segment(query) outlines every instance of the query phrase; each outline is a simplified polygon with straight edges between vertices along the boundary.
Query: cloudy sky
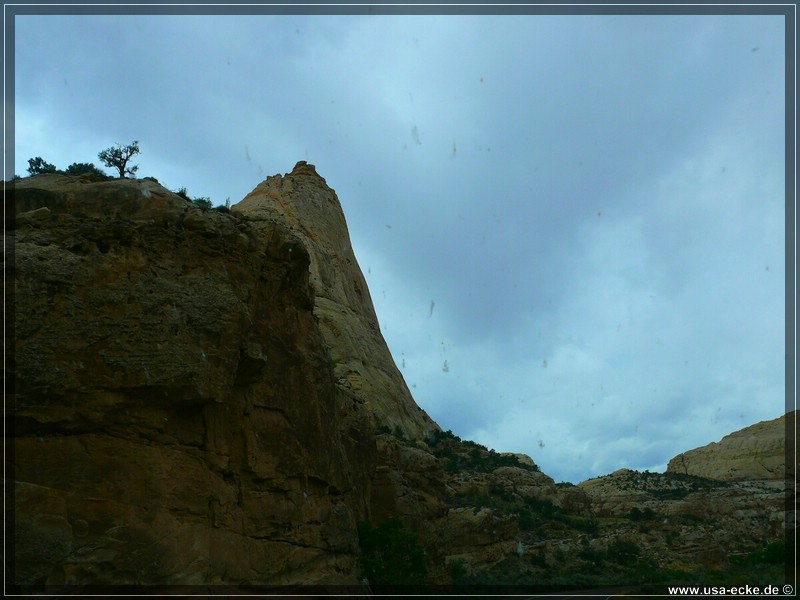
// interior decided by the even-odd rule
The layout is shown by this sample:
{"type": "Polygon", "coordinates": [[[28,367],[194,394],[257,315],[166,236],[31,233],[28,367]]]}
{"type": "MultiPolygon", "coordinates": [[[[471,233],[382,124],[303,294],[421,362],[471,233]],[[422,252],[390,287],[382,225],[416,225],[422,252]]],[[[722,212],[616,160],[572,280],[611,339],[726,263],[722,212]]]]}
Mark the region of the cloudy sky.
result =
{"type": "Polygon", "coordinates": [[[783,415],[785,311],[784,24],[781,16],[605,15],[382,16],[376,15],[20,16],[16,18],[15,173],[26,175],[27,159],[38,155],[62,169],[74,162],[99,162],[97,152],[114,144],[140,140],[139,176],[153,176],[170,189],[235,204],[268,175],[289,172],[299,159],[313,163],[342,201],[357,258],[370,286],[384,336],[419,405],[444,428],[498,450],[528,453],[556,481],[579,481],[621,468],[663,470],[671,457],[745,426],[783,415]]]}

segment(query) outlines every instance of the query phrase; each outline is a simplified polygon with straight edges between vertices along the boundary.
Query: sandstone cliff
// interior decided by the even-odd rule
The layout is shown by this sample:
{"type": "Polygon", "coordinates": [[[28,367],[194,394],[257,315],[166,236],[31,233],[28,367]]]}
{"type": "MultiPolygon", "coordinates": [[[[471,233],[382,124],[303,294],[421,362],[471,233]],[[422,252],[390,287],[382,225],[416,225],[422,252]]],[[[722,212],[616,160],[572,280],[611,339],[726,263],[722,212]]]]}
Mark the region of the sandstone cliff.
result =
{"type": "Polygon", "coordinates": [[[429,416],[416,404],[383,339],[367,285],[353,252],[343,211],[336,194],[317,173],[314,167],[301,160],[289,174],[269,177],[231,209],[256,228],[270,228],[276,223],[285,226],[297,236],[308,250],[310,262],[310,283],[314,293],[314,312],[333,361],[337,386],[347,390],[362,402],[378,421],[392,429],[399,426],[410,439],[419,439],[439,428],[429,416]]]}
{"type": "Polygon", "coordinates": [[[17,181],[12,190],[16,219],[12,237],[16,343],[10,371],[17,385],[11,400],[15,526],[16,584],[114,584],[315,583],[356,581],[357,522],[368,517],[369,488],[376,461],[374,426],[361,398],[336,382],[331,355],[315,312],[317,282],[308,280],[312,257],[304,237],[278,220],[256,222],[213,211],[205,212],[151,180],[101,181],[57,175],[44,175],[17,181]]]}
{"type": "Polygon", "coordinates": [[[787,473],[785,456],[786,428],[787,418],[793,423],[796,416],[790,413],[776,419],[760,422],[725,436],[719,441],[680,454],[670,460],[667,468],[667,472],[685,474],[723,481],[768,480],[782,480],[793,473],[787,473]]]}
{"type": "MultiPolygon", "coordinates": [[[[593,586],[641,581],[661,569],[685,575],[701,565],[725,568],[731,556],[755,551],[797,526],[782,518],[783,481],[766,477],[754,464],[779,472],[775,434],[757,429],[764,443],[731,453],[725,437],[710,453],[685,452],[680,473],[651,474],[622,471],[575,486],[556,483],[525,455],[501,454],[442,430],[414,402],[382,338],[367,287],[352,250],[338,197],[311,165],[300,162],[289,174],[270,176],[229,212],[201,209],[149,179],[136,180],[42,175],[6,184],[14,209],[7,236],[14,253],[6,265],[13,288],[13,347],[6,369],[16,388],[7,400],[12,518],[13,584],[51,591],[63,585],[109,584],[164,585],[356,584],[360,580],[358,523],[399,517],[425,549],[430,583],[507,583],[593,586]]],[[[745,448],[750,435],[738,433],[731,448],[745,448]]]]}

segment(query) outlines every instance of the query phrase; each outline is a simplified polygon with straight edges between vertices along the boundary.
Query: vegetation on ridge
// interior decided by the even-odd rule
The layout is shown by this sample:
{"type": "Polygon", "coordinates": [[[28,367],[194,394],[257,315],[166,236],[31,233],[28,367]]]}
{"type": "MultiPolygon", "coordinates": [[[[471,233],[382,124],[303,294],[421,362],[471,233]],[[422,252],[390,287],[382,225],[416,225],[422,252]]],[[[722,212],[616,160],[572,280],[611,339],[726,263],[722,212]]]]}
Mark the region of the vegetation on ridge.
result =
{"type": "Polygon", "coordinates": [[[138,165],[131,167],[127,166],[131,158],[140,152],[138,145],[138,141],[134,140],[132,143],[125,146],[118,144],[102,151],[97,155],[103,163],[108,167],[117,169],[119,173],[119,178],[125,178],[126,174],[133,175],[139,169],[138,165]]]}
{"type": "Polygon", "coordinates": [[[515,467],[533,471],[539,471],[539,467],[521,462],[515,455],[501,454],[485,446],[469,440],[463,440],[449,430],[445,432],[433,432],[425,441],[433,454],[444,461],[445,472],[456,473],[462,470],[473,470],[478,472],[489,473],[500,467],[515,467]]]}
{"type": "MultiPolygon", "coordinates": [[[[31,176],[46,174],[58,174],[74,176],[85,175],[92,175],[108,179],[112,178],[92,163],[73,163],[65,170],[60,170],[53,164],[45,161],[41,156],[28,159],[27,173],[31,176]]],[[[138,141],[134,141],[125,146],[119,144],[101,151],[98,156],[106,166],[117,170],[120,178],[124,178],[128,175],[134,176],[139,166],[128,167],[128,163],[133,156],[140,153],[138,141]]],[[[174,193],[195,204],[203,211],[212,210],[225,213],[230,212],[230,198],[227,198],[225,204],[214,207],[210,197],[200,197],[190,198],[185,187],[181,187],[174,193]]],[[[20,179],[19,175],[15,175],[13,179],[20,179]]],[[[157,182],[156,178],[144,177],[150,179],[157,182]]]]}

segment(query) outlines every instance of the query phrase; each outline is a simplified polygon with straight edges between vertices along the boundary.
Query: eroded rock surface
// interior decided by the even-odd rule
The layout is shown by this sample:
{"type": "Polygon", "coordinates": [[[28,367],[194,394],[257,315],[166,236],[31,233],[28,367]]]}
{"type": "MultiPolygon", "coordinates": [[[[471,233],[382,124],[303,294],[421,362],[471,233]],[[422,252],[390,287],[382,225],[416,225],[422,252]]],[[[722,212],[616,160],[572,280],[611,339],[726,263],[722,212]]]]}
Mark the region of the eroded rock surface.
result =
{"type": "Polygon", "coordinates": [[[791,413],[772,420],[760,422],[725,436],[718,442],[714,442],[678,455],[669,461],[667,472],[691,475],[722,481],[784,480],[787,476],[785,455],[786,419],[794,419],[791,413]]]}
{"type": "Polygon", "coordinates": [[[308,252],[310,263],[310,284],[314,293],[314,313],[318,318],[324,339],[333,360],[337,386],[346,390],[363,403],[376,419],[391,429],[399,426],[409,439],[422,439],[439,426],[416,404],[383,339],[367,285],[353,252],[345,219],[338,197],[311,165],[301,160],[289,174],[268,177],[240,202],[232,207],[234,214],[240,215],[256,228],[281,224],[301,239],[308,252]]]}
{"type": "Polygon", "coordinates": [[[723,482],[695,476],[671,473],[651,473],[621,469],[615,473],[583,482],[579,486],[591,499],[593,510],[598,517],[609,519],[629,518],[632,522],[626,527],[618,527],[615,535],[625,534],[654,556],[661,567],[685,567],[693,562],[713,564],[721,562],[731,553],[753,551],[764,545],[765,541],[780,538],[787,527],[785,508],[785,485],[783,481],[751,481],[723,482]],[[649,524],[645,531],[639,526],[643,523],[649,524]]]}
{"type": "Polygon", "coordinates": [[[310,256],[303,237],[278,220],[254,223],[228,214],[204,211],[150,180],[101,180],[45,174],[15,182],[16,231],[6,232],[14,238],[15,354],[16,393],[11,404],[14,430],[15,584],[113,584],[315,583],[356,581],[357,521],[367,518],[369,488],[376,460],[373,422],[359,398],[336,383],[329,351],[315,315],[315,288],[309,280],[310,256]]]}

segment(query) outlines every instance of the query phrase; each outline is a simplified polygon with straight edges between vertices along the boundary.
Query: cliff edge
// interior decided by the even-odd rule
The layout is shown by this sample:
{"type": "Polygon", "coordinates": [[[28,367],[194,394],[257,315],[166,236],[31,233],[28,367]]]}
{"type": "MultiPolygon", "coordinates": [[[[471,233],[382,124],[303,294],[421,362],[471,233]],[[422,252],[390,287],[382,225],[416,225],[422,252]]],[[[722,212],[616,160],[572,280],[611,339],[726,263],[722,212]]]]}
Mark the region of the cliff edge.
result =
{"type": "Polygon", "coordinates": [[[679,454],[668,462],[667,472],[697,476],[720,481],[767,480],[784,480],[788,476],[793,478],[793,473],[787,473],[786,454],[786,434],[787,418],[793,424],[796,415],[789,413],[776,419],[760,422],[725,436],[719,441],[679,454]]]}

